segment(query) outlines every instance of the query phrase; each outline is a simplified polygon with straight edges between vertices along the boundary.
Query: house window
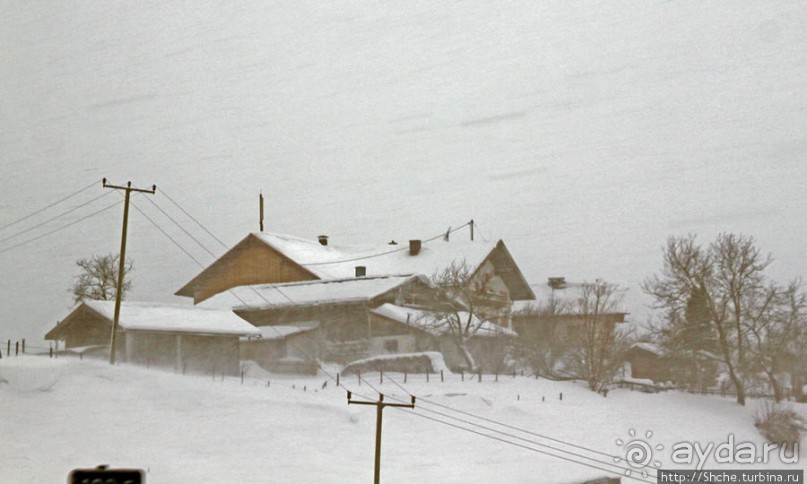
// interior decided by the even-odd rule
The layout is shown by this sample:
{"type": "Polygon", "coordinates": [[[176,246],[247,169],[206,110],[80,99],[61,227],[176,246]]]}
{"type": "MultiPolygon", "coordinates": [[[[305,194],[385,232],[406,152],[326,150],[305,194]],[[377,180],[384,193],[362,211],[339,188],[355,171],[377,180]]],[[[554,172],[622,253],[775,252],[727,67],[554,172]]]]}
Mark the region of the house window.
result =
{"type": "Polygon", "coordinates": [[[394,339],[390,340],[386,340],[384,343],[384,348],[386,352],[391,353],[397,353],[398,351],[398,341],[397,339],[394,339]]]}

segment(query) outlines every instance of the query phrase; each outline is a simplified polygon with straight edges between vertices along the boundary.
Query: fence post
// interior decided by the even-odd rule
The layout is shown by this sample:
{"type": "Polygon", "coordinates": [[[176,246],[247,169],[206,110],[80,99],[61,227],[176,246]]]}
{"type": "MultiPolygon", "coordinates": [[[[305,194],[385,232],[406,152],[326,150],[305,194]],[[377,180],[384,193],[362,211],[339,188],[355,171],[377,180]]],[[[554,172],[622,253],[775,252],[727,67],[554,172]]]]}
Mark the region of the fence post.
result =
{"type": "Polygon", "coordinates": [[[15,356],[18,356],[19,354],[19,341],[15,342],[15,356]]]}
{"type": "Polygon", "coordinates": [[[498,382],[498,376],[499,378],[498,371],[496,371],[495,376],[495,382],[498,382]]]}
{"type": "Polygon", "coordinates": [[[460,371],[461,369],[461,381],[465,382],[464,381],[464,369],[461,368],[460,371]]]}
{"type": "Polygon", "coordinates": [[[379,370],[379,383],[382,384],[383,384],[383,370],[379,370]]]}
{"type": "Polygon", "coordinates": [[[337,387],[340,386],[340,373],[337,372],[336,377],[336,383],[337,387]]]}
{"type": "Polygon", "coordinates": [[[53,359],[53,348],[51,345],[49,348],[49,358],[53,359]]]}
{"type": "Polygon", "coordinates": [[[430,374],[428,368],[426,371],[426,382],[429,383],[429,376],[430,374]]]}
{"type": "Polygon", "coordinates": [[[440,372],[441,382],[445,383],[444,382],[444,370],[441,369],[440,372]]]}
{"type": "Polygon", "coordinates": [[[240,374],[241,376],[241,385],[243,385],[244,381],[244,371],[242,367],[240,374]]]}
{"type": "Polygon", "coordinates": [[[481,366],[478,370],[478,382],[481,383],[482,379],[482,377],[481,366]]]}
{"type": "Polygon", "coordinates": [[[25,354],[25,340],[23,337],[22,342],[22,353],[25,354]]]}
{"type": "Polygon", "coordinates": [[[360,369],[357,369],[357,371],[358,385],[361,386],[361,373],[360,369]]]}
{"type": "Polygon", "coordinates": [[[405,369],[404,376],[404,382],[406,385],[407,381],[407,372],[405,369]]]}
{"type": "Polygon", "coordinates": [[[564,393],[560,392],[559,398],[562,402],[563,398],[563,394],[564,393]]]}
{"type": "Polygon", "coordinates": [[[6,355],[9,356],[11,355],[11,340],[9,339],[7,343],[7,350],[6,355]]]}

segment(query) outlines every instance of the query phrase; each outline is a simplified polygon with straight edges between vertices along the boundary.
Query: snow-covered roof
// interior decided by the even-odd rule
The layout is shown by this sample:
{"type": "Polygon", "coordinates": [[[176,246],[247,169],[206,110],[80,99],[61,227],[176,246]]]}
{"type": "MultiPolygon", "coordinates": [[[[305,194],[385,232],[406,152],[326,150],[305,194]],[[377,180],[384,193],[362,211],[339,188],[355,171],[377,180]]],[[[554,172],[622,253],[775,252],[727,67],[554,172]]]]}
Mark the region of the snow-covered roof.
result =
{"type": "Polygon", "coordinates": [[[429,277],[456,262],[463,261],[475,271],[489,258],[494,261],[498,272],[509,288],[513,297],[519,299],[531,299],[533,295],[520,270],[502,241],[494,242],[470,241],[453,239],[446,241],[440,238],[422,241],[420,251],[415,255],[410,255],[408,243],[392,245],[323,245],[316,240],[306,239],[289,235],[270,233],[252,233],[177,291],[177,295],[195,297],[195,291],[221,275],[225,268],[240,256],[245,247],[254,247],[255,243],[267,246],[299,269],[298,279],[342,280],[355,277],[357,265],[365,267],[365,275],[369,277],[408,274],[418,274],[429,277]]]}
{"type": "Polygon", "coordinates": [[[456,240],[445,241],[441,239],[423,242],[420,251],[417,255],[410,255],[408,243],[393,245],[355,245],[351,246],[323,245],[316,240],[310,240],[288,235],[269,233],[255,233],[259,239],[322,279],[334,279],[354,277],[356,266],[365,266],[367,276],[398,274],[421,274],[429,276],[448,266],[454,261],[465,260],[468,265],[475,268],[479,266],[492,251],[496,247],[496,243],[456,240]]]}
{"type": "Polygon", "coordinates": [[[319,322],[315,321],[306,321],[287,325],[262,326],[258,327],[262,339],[269,340],[280,340],[293,335],[309,331],[319,327],[319,322]]]}
{"type": "MultiPolygon", "coordinates": [[[[414,328],[436,335],[448,334],[450,331],[449,323],[445,320],[435,321],[433,315],[427,311],[386,303],[370,311],[372,313],[414,328]]],[[[472,317],[472,326],[479,328],[475,335],[480,336],[496,336],[500,335],[517,336],[515,332],[509,329],[487,321],[483,321],[474,315],[472,317]]],[[[469,314],[466,312],[460,312],[459,314],[463,321],[466,321],[469,314]]]]}
{"type": "MultiPolygon", "coordinates": [[[[219,310],[158,303],[123,301],[121,305],[119,323],[120,328],[130,331],[150,331],[244,336],[261,334],[258,329],[229,310],[219,310]]],[[[67,322],[72,315],[84,307],[88,308],[99,315],[111,324],[114,318],[115,301],[85,301],[76,306],[49,335],[59,328],[61,324],[67,322]]]]}
{"type": "Polygon", "coordinates": [[[256,309],[319,304],[368,301],[415,280],[428,284],[428,280],[422,276],[403,275],[405,276],[386,276],[310,281],[281,284],[265,284],[240,286],[219,294],[199,304],[200,307],[219,308],[256,309]]]}

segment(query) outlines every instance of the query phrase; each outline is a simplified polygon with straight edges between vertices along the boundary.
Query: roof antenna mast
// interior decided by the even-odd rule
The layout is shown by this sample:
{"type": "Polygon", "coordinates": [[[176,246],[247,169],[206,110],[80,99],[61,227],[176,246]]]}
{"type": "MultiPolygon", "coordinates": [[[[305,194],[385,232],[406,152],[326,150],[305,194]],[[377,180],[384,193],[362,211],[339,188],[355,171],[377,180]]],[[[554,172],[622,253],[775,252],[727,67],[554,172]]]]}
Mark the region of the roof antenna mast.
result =
{"type": "Polygon", "coordinates": [[[259,222],[260,232],[264,232],[264,200],[262,194],[262,192],[259,192],[259,222]]]}
{"type": "Polygon", "coordinates": [[[472,218],[469,223],[470,229],[470,240],[473,241],[474,241],[474,221],[472,218]]]}

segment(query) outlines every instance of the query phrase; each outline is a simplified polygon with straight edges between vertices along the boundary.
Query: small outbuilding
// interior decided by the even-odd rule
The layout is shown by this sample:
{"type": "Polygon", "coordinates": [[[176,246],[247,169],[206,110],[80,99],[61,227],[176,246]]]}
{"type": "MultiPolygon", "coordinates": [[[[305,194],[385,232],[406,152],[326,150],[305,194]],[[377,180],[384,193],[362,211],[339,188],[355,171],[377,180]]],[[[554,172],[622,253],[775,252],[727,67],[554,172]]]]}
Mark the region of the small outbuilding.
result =
{"type": "MultiPolygon", "coordinates": [[[[116,350],[119,360],[137,364],[170,368],[181,372],[238,374],[240,365],[239,352],[239,338],[247,336],[259,337],[261,333],[258,329],[229,310],[219,310],[141,302],[123,301],[121,305],[116,350]]],[[[64,341],[65,349],[110,343],[115,301],[85,301],[73,308],[65,318],[46,334],[45,339],[64,341]]]]}

